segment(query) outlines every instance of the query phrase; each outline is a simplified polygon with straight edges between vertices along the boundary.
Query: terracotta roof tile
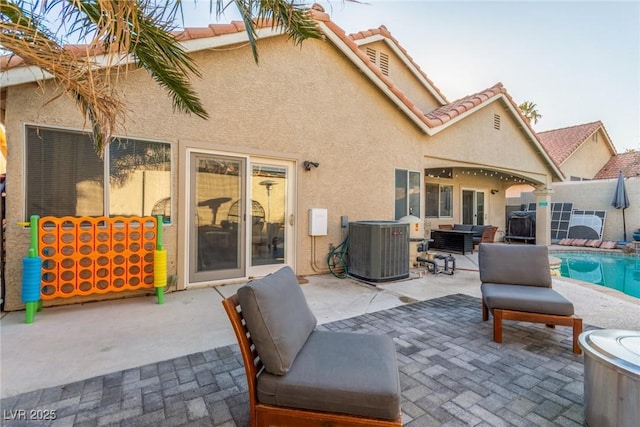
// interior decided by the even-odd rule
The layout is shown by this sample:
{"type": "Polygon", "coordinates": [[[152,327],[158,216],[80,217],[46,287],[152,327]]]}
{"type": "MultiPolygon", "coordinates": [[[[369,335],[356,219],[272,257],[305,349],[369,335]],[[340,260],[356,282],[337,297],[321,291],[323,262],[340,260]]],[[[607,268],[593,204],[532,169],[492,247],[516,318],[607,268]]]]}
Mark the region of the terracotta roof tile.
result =
{"type": "Polygon", "coordinates": [[[0,70],[5,70],[23,65],[24,65],[24,59],[16,55],[4,55],[0,57],[0,70]]]}
{"type": "MultiPolygon", "coordinates": [[[[245,32],[245,24],[241,21],[232,21],[231,23],[225,24],[211,24],[205,27],[188,27],[182,30],[170,32],[180,41],[184,41],[217,36],[241,32],[245,32]]],[[[0,69],[6,70],[26,64],[22,57],[14,55],[4,55],[0,57],[0,69]]],[[[76,55],[86,55],[86,45],[74,45],[70,44],[64,46],[64,49],[70,51],[76,55]]],[[[266,20],[261,20],[256,23],[257,28],[266,28],[272,26],[272,21],[268,19],[266,20]]],[[[315,11],[311,11],[314,19],[323,20],[323,14],[315,11]]],[[[99,54],[104,53],[104,50],[95,47],[91,54],[99,54]]]]}
{"type": "Polygon", "coordinates": [[[440,120],[444,123],[468,111],[491,98],[501,93],[506,94],[506,90],[501,83],[497,83],[496,85],[483,91],[467,96],[429,112],[425,116],[433,120],[440,120]]]}
{"type": "Polygon", "coordinates": [[[594,122],[541,132],[538,132],[539,139],[551,157],[559,164],[563,163],[586,139],[603,126],[601,121],[594,122]]]}
{"type": "MultiPolygon", "coordinates": [[[[519,112],[523,122],[530,129],[532,136],[536,134],[523,116],[516,104],[501,83],[477,93],[447,104],[425,114],[386,76],[381,71],[358,46],[354,41],[364,39],[371,36],[380,35],[391,41],[402,53],[428,83],[438,94],[444,102],[448,102],[446,98],[422,70],[408,53],[391,34],[383,24],[378,28],[347,35],[342,28],[335,24],[321,6],[314,4],[309,11],[310,16],[317,21],[321,22],[341,40],[349,50],[362,61],[361,65],[368,68],[408,110],[429,127],[434,128],[441,126],[496,96],[503,95],[513,107],[514,111],[519,112]]],[[[240,21],[234,21],[229,24],[214,24],[201,28],[187,28],[182,31],[172,33],[181,41],[212,37],[244,31],[244,23],[240,21]]],[[[22,65],[24,61],[19,57],[8,55],[0,57],[0,67],[4,70],[22,65]]],[[[272,20],[263,20],[257,23],[257,28],[264,28],[272,25],[272,20]]],[[[558,166],[554,159],[550,156],[551,161],[558,166]]]]}
{"type": "Polygon", "coordinates": [[[625,177],[640,177],[640,151],[631,152],[618,154],[612,157],[607,163],[594,177],[594,179],[605,179],[616,178],[620,170],[625,177]]]}

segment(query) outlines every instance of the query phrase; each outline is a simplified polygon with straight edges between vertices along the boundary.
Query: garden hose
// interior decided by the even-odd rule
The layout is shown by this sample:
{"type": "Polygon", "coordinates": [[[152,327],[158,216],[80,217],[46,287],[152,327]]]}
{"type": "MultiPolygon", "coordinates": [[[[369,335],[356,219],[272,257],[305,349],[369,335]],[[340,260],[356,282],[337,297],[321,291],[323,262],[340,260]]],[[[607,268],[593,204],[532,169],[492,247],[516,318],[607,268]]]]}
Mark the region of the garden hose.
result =
{"type": "Polygon", "coordinates": [[[347,258],[348,246],[348,242],[349,238],[347,236],[344,241],[330,251],[327,258],[328,267],[333,276],[337,277],[342,279],[347,277],[347,270],[348,265],[347,258]]]}

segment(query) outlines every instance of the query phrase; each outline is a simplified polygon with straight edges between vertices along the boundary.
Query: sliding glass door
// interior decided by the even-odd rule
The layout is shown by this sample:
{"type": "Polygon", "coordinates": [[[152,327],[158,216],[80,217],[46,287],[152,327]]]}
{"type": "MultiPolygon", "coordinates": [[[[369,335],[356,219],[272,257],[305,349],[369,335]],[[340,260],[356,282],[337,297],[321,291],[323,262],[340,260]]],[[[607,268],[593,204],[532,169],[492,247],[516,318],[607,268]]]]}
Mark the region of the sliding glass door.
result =
{"type": "Polygon", "coordinates": [[[244,276],[245,266],[244,260],[245,244],[245,175],[246,163],[245,159],[196,153],[191,153],[191,161],[190,216],[192,220],[190,228],[190,282],[198,282],[244,276]]]}
{"type": "Polygon", "coordinates": [[[294,222],[294,187],[292,179],[295,163],[270,159],[238,157],[201,153],[190,153],[190,194],[189,209],[190,213],[189,236],[189,283],[226,279],[263,276],[277,270],[284,264],[294,265],[293,236],[294,222]]]}

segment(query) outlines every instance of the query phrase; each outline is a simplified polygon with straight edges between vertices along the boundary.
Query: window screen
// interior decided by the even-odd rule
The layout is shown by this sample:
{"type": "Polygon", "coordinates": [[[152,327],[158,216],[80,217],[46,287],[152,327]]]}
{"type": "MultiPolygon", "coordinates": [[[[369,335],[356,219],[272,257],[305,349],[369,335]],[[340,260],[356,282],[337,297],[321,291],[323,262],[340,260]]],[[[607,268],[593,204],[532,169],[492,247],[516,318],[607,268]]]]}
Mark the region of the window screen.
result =
{"type": "Polygon", "coordinates": [[[171,178],[170,145],[165,143],[152,142],[129,139],[119,139],[112,142],[109,147],[109,214],[114,215],[121,215],[125,216],[134,215],[142,216],[147,215],[162,215],[165,222],[170,219],[170,205],[168,201],[170,196],[171,178]]]}
{"type": "Polygon", "coordinates": [[[426,186],[426,206],[425,217],[438,218],[439,200],[439,185],[427,183],[426,186]]]}
{"type": "Polygon", "coordinates": [[[395,171],[395,218],[396,220],[408,215],[420,217],[420,204],[421,180],[419,172],[403,170],[399,169],[395,171]]]}
{"type": "Polygon", "coordinates": [[[431,218],[448,218],[452,216],[453,200],[453,185],[448,185],[434,184],[426,183],[426,209],[425,216],[431,218]]]}
{"type": "Polygon", "coordinates": [[[80,132],[66,131],[29,126],[26,130],[26,215],[52,216],[153,215],[164,215],[165,222],[170,220],[171,159],[170,144],[120,138],[113,141],[105,154],[105,159],[100,159],[95,152],[89,134],[80,132]],[[108,185],[105,189],[105,176],[109,176],[108,185]],[[106,209],[104,204],[105,196],[109,203],[106,209]]]}
{"type": "Polygon", "coordinates": [[[77,132],[51,130],[33,127],[26,128],[26,215],[76,216],[98,216],[104,214],[104,162],[96,155],[89,135],[77,132]]]}

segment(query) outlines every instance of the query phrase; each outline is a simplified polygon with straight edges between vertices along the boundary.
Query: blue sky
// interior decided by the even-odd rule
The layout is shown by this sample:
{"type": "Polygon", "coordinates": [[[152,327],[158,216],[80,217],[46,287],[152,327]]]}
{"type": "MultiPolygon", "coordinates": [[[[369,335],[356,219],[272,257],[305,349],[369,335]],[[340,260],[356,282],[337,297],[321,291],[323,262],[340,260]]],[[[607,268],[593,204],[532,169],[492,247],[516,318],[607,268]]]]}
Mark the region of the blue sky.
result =
{"type": "MultiPolygon", "coordinates": [[[[538,132],[597,121],[602,121],[617,150],[640,149],[640,2],[636,1],[440,1],[370,1],[362,4],[333,0],[317,2],[323,5],[333,21],[348,33],[385,26],[450,101],[483,90],[501,81],[516,102],[533,101],[542,117],[534,127],[538,132]]],[[[193,13],[193,7],[185,1],[186,26],[207,25],[209,1],[200,0],[195,4],[201,13],[193,13]]],[[[221,21],[226,22],[238,18],[229,12],[221,21]]]]}

